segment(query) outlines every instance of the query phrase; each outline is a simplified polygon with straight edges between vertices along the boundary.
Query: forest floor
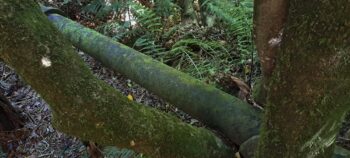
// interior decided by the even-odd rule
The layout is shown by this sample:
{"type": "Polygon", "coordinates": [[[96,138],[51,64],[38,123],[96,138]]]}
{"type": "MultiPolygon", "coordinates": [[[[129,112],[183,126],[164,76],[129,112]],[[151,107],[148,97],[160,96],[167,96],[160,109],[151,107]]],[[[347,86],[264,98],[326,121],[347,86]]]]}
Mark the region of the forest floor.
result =
{"type": "MultiPolygon", "coordinates": [[[[24,140],[20,142],[15,153],[15,157],[87,157],[86,148],[83,144],[82,141],[74,137],[66,135],[54,129],[51,124],[52,117],[49,105],[28,85],[9,67],[0,61],[0,92],[4,94],[9,99],[12,104],[23,116],[25,120],[25,129],[30,132],[30,136],[24,140]]],[[[117,73],[109,69],[102,66],[101,64],[82,52],[76,51],[84,60],[93,72],[95,76],[122,92],[126,97],[131,96],[134,101],[144,104],[176,116],[185,122],[197,126],[204,126],[197,120],[192,118],[187,114],[159,98],[137,84],[117,73]]]]}
{"type": "MultiPolygon", "coordinates": [[[[16,72],[2,62],[0,62],[0,92],[4,94],[11,102],[14,107],[22,114],[26,121],[24,128],[28,131],[30,131],[30,136],[19,142],[18,146],[15,153],[15,157],[27,157],[31,158],[50,157],[67,157],[72,158],[83,157],[87,157],[86,147],[83,145],[82,141],[74,137],[66,135],[54,129],[51,124],[52,117],[49,105],[28,85],[15,73],[16,72]]],[[[110,85],[119,90],[126,96],[130,95],[135,101],[171,114],[176,116],[185,122],[197,126],[204,126],[200,122],[192,118],[187,114],[169,104],[135,83],[121,75],[103,66],[92,58],[82,52],[78,51],[77,52],[84,60],[96,76],[110,85]]],[[[337,144],[349,149],[350,149],[350,116],[348,116],[344,122],[343,126],[337,139],[337,144]]],[[[131,151],[115,149],[113,155],[125,155],[122,157],[127,157],[133,154],[129,152],[131,151]]],[[[4,153],[1,157],[7,157],[4,153]]]]}

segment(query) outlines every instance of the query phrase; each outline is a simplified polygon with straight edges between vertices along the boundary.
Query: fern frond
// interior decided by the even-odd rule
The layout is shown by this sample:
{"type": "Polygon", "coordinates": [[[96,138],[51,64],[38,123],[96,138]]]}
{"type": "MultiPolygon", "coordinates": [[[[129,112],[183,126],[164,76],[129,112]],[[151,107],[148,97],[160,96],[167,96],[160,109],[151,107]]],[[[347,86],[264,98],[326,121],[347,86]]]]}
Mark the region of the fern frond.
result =
{"type": "Polygon", "coordinates": [[[161,18],[152,10],[141,5],[142,4],[136,3],[130,3],[130,9],[135,17],[135,19],[139,26],[145,28],[143,29],[147,29],[144,31],[155,33],[160,32],[162,28],[161,18]]]}
{"type": "Polygon", "coordinates": [[[216,41],[209,41],[190,38],[188,39],[183,39],[176,42],[173,46],[169,53],[165,55],[165,62],[173,62],[172,65],[177,68],[181,68],[185,71],[187,71],[196,77],[203,79],[204,74],[208,74],[210,69],[220,69],[220,63],[223,63],[221,59],[226,58],[230,55],[224,46],[220,43],[216,41]]]}
{"type": "Polygon", "coordinates": [[[178,13],[180,7],[173,2],[173,0],[154,0],[155,8],[154,8],[157,15],[161,17],[168,17],[168,16],[177,14],[177,11],[178,13]]]}
{"type": "Polygon", "coordinates": [[[241,57],[247,56],[254,51],[252,45],[253,44],[252,37],[252,27],[253,23],[252,19],[253,13],[253,0],[244,0],[234,3],[230,1],[226,0],[206,0],[203,5],[206,5],[206,9],[213,14],[214,14],[222,21],[227,24],[228,28],[226,33],[232,36],[236,36],[237,47],[237,51],[240,52],[241,57]]]}
{"type": "Polygon", "coordinates": [[[93,0],[93,1],[83,8],[83,11],[90,13],[95,14],[97,18],[102,18],[104,17],[113,11],[118,13],[123,10],[127,9],[128,5],[127,5],[129,1],[133,1],[131,0],[121,0],[113,1],[111,4],[109,1],[101,0],[93,0]]]}
{"type": "Polygon", "coordinates": [[[108,146],[110,147],[105,147],[103,151],[105,157],[110,158],[108,157],[121,158],[132,158],[130,157],[137,158],[141,158],[144,156],[141,154],[139,154],[131,150],[125,149],[121,149],[114,147],[108,146]]]}

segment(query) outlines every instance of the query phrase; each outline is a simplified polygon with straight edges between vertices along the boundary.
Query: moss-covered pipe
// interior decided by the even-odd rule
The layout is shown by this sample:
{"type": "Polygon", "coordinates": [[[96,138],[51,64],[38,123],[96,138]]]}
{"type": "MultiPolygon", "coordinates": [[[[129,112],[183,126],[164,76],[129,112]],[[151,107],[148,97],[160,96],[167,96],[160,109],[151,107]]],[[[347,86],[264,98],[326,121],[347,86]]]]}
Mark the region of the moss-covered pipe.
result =
{"type": "MultiPolygon", "coordinates": [[[[98,59],[102,61],[108,61],[112,63],[114,62],[107,59],[108,57],[121,58],[115,61],[118,62],[124,59],[128,61],[124,63],[127,63],[134,60],[139,62],[140,68],[150,69],[153,65],[157,65],[154,67],[161,67],[163,71],[153,68],[164,76],[164,73],[167,74],[165,70],[169,71],[170,80],[167,81],[171,84],[175,82],[180,82],[177,84],[184,86],[183,84],[188,85],[184,87],[192,86],[189,84],[185,84],[184,81],[190,80],[194,87],[190,88],[186,88],[183,92],[194,89],[194,88],[199,86],[208,87],[206,90],[200,93],[196,90],[194,91],[197,96],[193,94],[185,98],[188,99],[193,98],[200,101],[199,104],[194,101],[196,107],[200,106],[207,99],[226,98],[218,101],[216,106],[227,105],[217,109],[221,110],[228,106],[237,107],[233,111],[232,108],[227,108],[227,112],[221,113],[225,115],[223,116],[217,111],[207,113],[211,113],[218,112],[217,118],[212,120],[213,123],[212,126],[220,128],[221,130],[233,140],[237,142],[243,141],[257,133],[260,120],[259,116],[260,112],[253,110],[248,110],[252,108],[236,99],[216,89],[203,84],[184,74],[172,69],[137,52],[118,43],[114,42],[91,30],[85,28],[69,20],[57,15],[57,14],[62,14],[59,10],[52,8],[47,8],[43,7],[44,11],[56,25],[60,27],[61,30],[66,30],[65,35],[69,35],[70,39],[74,39],[77,40],[76,45],[80,48],[85,49],[86,52],[98,59]],[[114,52],[107,47],[103,50],[110,50],[105,53],[101,51],[100,53],[94,53],[95,49],[91,49],[87,46],[81,47],[82,42],[79,42],[79,38],[85,38],[86,42],[89,40],[94,41],[98,41],[98,39],[102,39],[102,41],[109,41],[106,43],[112,43],[117,48],[114,52]],[[80,30],[81,28],[85,33],[97,35],[97,37],[86,38],[86,34],[75,34],[72,32],[80,30]],[[203,96],[212,96],[210,95],[203,95],[201,98],[201,94],[211,94],[215,92],[218,94],[213,97],[206,98],[203,96]],[[140,65],[144,62],[141,60],[149,61],[152,65],[140,65]],[[220,123],[216,126],[215,125],[215,121],[222,122],[223,125],[221,129],[220,127],[220,123]],[[177,76],[185,76],[183,82],[180,77],[176,77],[176,74],[180,74],[177,76]],[[235,118],[239,118],[236,122],[231,120],[235,118]],[[74,38],[70,37],[75,35],[79,35],[74,38]],[[60,20],[66,23],[60,24],[60,20]],[[69,24],[69,26],[63,26],[63,24],[69,24]],[[220,93],[223,97],[217,97],[220,93]],[[207,91],[213,91],[212,93],[208,93],[207,91]],[[107,54],[106,58],[102,55],[107,54]],[[247,108],[242,108],[242,106],[249,107],[247,108]],[[226,122],[228,127],[224,126],[226,122]],[[56,15],[49,15],[55,13],[56,15]],[[115,54],[113,55],[107,55],[109,54],[115,54]],[[233,136],[237,134],[237,137],[233,136]],[[226,117],[226,119],[221,119],[226,117]],[[66,27],[71,29],[64,28],[66,27]]],[[[110,66],[112,65],[116,70],[132,77],[129,73],[136,68],[132,67],[128,68],[127,64],[124,66],[121,64],[116,65],[108,63],[104,65],[110,66]]],[[[349,151],[337,146],[333,156],[335,158],[349,157],[349,151]]],[[[166,99],[168,98],[167,94],[172,93],[170,92],[162,94],[156,93],[166,99]]],[[[97,45],[91,45],[91,47],[97,47],[104,44],[94,42],[97,45]]],[[[210,99],[208,101],[208,106],[213,104],[210,99]]],[[[149,79],[151,75],[150,76],[146,75],[144,79],[149,79]]],[[[137,81],[142,84],[142,78],[137,80],[137,81]]],[[[172,88],[171,92],[174,90],[180,91],[176,88],[172,88]]],[[[155,87],[159,87],[160,84],[155,84],[155,87]]],[[[210,116],[207,122],[214,117],[210,116]]],[[[205,111],[202,108],[202,111],[198,111],[198,113],[205,111]]],[[[142,75],[141,70],[139,70],[140,75],[142,75]]],[[[155,88],[154,92],[159,92],[155,88]]],[[[144,84],[148,86],[153,84],[144,84]]],[[[152,91],[153,87],[149,87],[152,91]]],[[[203,87],[198,90],[201,91],[203,87]]],[[[156,81],[151,83],[157,83],[156,81]]],[[[164,86],[166,89],[167,85],[164,86]]],[[[149,70],[145,72],[151,71],[149,70]]],[[[188,101],[184,103],[190,102],[188,101]]]]}
{"type": "Polygon", "coordinates": [[[126,147],[155,158],[181,158],[185,157],[204,158],[218,157],[225,158],[234,156],[233,150],[227,146],[211,132],[203,128],[197,128],[183,122],[175,117],[152,108],[142,105],[130,100],[115,89],[94,76],[89,68],[74,50],[69,43],[47,19],[42,13],[34,1],[12,0],[0,0],[0,57],[7,64],[14,68],[18,74],[40,94],[50,106],[54,116],[53,123],[55,128],[67,134],[78,136],[82,139],[94,141],[104,145],[115,145],[119,147],[126,147]]]}
{"type": "Polygon", "coordinates": [[[170,67],[139,52],[115,41],[93,30],[87,28],[69,19],[57,14],[51,14],[47,16],[51,22],[77,47],[101,62],[106,66],[114,70],[123,74],[152,92],[213,128],[219,130],[228,136],[234,142],[240,144],[252,136],[258,134],[259,130],[260,120],[261,113],[257,110],[253,109],[250,105],[222,91],[204,83],[188,75],[170,67]]]}

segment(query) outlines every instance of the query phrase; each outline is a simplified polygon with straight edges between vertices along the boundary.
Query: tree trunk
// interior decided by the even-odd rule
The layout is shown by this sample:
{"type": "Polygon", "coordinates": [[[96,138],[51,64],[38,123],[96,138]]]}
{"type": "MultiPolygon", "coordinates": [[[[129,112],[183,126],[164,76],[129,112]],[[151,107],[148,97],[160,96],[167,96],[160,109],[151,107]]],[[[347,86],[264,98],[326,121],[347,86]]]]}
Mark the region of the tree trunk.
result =
{"type": "Polygon", "coordinates": [[[289,11],[285,30],[282,38],[281,49],[277,55],[277,64],[270,81],[266,112],[259,148],[258,157],[268,157],[272,158],[289,157],[331,157],[333,151],[334,143],[342,121],[346,113],[349,109],[350,99],[350,61],[350,4],[348,0],[322,0],[315,1],[291,0],[289,6],[289,11]]]}
{"type": "Polygon", "coordinates": [[[234,153],[225,144],[206,129],[194,127],[184,123],[172,116],[157,111],[129,100],[110,86],[96,78],[71,46],[40,11],[38,5],[32,1],[12,0],[0,0],[0,57],[18,73],[28,83],[49,103],[54,115],[53,124],[59,130],[79,137],[86,140],[91,140],[104,145],[116,145],[120,147],[126,147],[153,157],[231,157],[234,153]]]}
{"type": "Polygon", "coordinates": [[[198,24],[197,19],[196,13],[194,9],[194,1],[192,0],[178,0],[178,3],[182,10],[181,11],[181,22],[184,24],[192,24],[190,23],[198,24]]]}
{"type": "Polygon", "coordinates": [[[204,0],[199,0],[199,5],[201,6],[200,10],[201,18],[201,23],[203,26],[212,27],[215,23],[215,19],[216,19],[215,15],[211,14],[209,11],[208,6],[211,2],[212,1],[204,0]]]}
{"type": "Polygon", "coordinates": [[[285,24],[288,11],[288,6],[289,0],[254,0],[254,34],[255,42],[261,64],[263,77],[258,89],[256,98],[254,98],[258,103],[262,105],[266,103],[267,90],[268,84],[276,63],[276,55],[279,48],[284,26],[285,24]]]}

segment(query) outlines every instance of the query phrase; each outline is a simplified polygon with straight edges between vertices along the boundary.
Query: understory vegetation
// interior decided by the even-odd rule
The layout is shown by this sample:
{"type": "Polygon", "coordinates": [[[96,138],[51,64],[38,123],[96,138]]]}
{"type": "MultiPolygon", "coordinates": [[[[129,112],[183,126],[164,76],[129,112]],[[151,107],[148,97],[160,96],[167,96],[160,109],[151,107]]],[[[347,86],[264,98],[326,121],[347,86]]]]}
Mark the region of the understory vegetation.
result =
{"type": "Polygon", "coordinates": [[[192,2],[193,10],[190,22],[184,22],[182,14],[183,9],[180,5],[181,1],[169,0],[161,0],[149,1],[137,0],[113,0],[107,1],[103,0],[77,1],[66,0],[59,4],[61,9],[67,13],[71,18],[79,21],[89,27],[93,28],[117,41],[127,45],[164,63],[189,74],[208,83],[215,84],[223,89],[227,89],[227,79],[234,75],[250,85],[254,77],[260,75],[258,61],[255,49],[253,45],[252,36],[253,0],[197,0],[192,2]]]}

